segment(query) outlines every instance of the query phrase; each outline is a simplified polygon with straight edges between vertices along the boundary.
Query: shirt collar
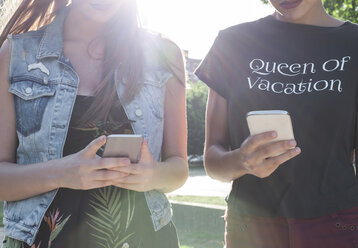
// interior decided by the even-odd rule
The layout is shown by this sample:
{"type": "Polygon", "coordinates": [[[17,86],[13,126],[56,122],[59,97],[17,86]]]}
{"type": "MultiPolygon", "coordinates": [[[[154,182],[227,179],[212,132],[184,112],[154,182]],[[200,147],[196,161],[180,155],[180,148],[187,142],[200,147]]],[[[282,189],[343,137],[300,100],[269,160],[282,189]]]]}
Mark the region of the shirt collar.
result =
{"type": "Polygon", "coordinates": [[[37,54],[37,59],[40,59],[48,57],[59,57],[62,55],[63,51],[63,30],[64,22],[68,12],[69,8],[70,7],[66,7],[58,13],[54,20],[48,25],[43,29],[45,29],[37,54]]]}

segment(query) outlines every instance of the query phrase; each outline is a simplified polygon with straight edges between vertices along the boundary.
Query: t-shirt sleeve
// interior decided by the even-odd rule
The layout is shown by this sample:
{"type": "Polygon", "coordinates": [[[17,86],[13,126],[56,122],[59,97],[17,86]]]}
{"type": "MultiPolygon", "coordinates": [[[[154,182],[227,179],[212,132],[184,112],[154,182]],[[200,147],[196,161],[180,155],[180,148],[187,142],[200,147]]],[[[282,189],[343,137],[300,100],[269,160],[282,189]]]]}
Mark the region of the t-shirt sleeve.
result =
{"type": "Polygon", "coordinates": [[[224,39],[221,31],[217,37],[213,45],[204,59],[195,71],[195,75],[217,93],[223,97],[227,99],[229,98],[229,84],[231,76],[232,76],[230,64],[230,58],[227,54],[227,44],[224,39]]]}

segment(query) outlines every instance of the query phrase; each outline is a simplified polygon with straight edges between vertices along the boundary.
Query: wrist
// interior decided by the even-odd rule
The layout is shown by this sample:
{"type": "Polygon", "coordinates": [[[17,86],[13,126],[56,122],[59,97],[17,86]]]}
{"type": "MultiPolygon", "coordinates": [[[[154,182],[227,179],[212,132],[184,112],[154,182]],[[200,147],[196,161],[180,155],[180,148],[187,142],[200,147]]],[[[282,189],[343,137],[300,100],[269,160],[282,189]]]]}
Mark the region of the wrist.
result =
{"type": "Polygon", "coordinates": [[[157,190],[163,192],[165,188],[165,178],[162,172],[163,162],[154,161],[153,164],[153,170],[152,185],[151,190],[157,190]]]}
{"type": "Polygon", "coordinates": [[[248,172],[246,165],[245,167],[245,160],[244,160],[241,152],[241,148],[238,148],[238,149],[230,151],[229,151],[224,155],[226,158],[225,160],[230,167],[229,172],[230,170],[231,181],[232,181],[241,177],[245,175],[249,174],[249,170],[248,172]]]}
{"type": "Polygon", "coordinates": [[[46,179],[50,188],[55,189],[59,188],[66,187],[65,179],[66,167],[62,165],[66,164],[66,162],[61,161],[64,159],[56,159],[58,160],[53,160],[53,164],[49,166],[49,173],[47,173],[47,177],[46,179]]]}

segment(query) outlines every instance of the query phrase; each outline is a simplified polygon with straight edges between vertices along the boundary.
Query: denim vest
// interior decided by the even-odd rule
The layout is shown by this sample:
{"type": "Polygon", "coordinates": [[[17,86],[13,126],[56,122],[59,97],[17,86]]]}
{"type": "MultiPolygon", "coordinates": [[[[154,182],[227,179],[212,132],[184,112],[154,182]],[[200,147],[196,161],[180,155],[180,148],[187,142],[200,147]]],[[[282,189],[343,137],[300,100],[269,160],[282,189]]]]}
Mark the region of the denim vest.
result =
{"type": "MultiPolygon", "coordinates": [[[[62,11],[51,24],[39,30],[9,37],[11,45],[11,57],[9,75],[10,86],[9,90],[14,96],[16,119],[16,127],[19,144],[17,150],[17,163],[21,166],[62,158],[63,149],[78,88],[79,78],[63,52],[63,39],[62,34],[64,21],[67,11],[62,11]]],[[[165,87],[167,80],[172,76],[159,62],[158,55],[154,52],[152,47],[144,47],[145,59],[144,76],[137,93],[133,100],[123,105],[128,118],[135,121],[132,125],[134,132],[143,136],[147,141],[154,158],[159,162],[163,136],[165,87]]],[[[44,214],[56,195],[57,189],[28,199],[12,202],[5,202],[4,209],[4,216],[5,236],[25,242],[31,246],[34,241],[44,214]]],[[[163,193],[154,190],[144,193],[150,211],[154,229],[157,231],[170,222],[172,214],[170,204],[163,193]]],[[[126,84],[119,81],[118,73],[116,71],[115,78],[118,82],[117,92],[120,98],[126,84]]]]}

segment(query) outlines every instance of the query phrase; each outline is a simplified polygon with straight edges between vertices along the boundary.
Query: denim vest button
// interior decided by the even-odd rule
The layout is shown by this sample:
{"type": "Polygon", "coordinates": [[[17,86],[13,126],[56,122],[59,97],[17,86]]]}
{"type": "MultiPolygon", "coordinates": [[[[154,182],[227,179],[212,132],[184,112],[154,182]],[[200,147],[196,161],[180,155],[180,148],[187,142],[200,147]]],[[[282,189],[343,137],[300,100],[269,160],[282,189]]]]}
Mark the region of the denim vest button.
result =
{"type": "Polygon", "coordinates": [[[43,79],[43,83],[46,85],[48,85],[48,77],[46,77],[43,79]]]}
{"type": "Polygon", "coordinates": [[[139,117],[143,115],[141,114],[143,114],[141,109],[137,109],[135,112],[135,114],[139,117]]]}
{"type": "Polygon", "coordinates": [[[32,88],[29,87],[25,89],[25,93],[27,94],[31,94],[32,92],[32,88]]]}

